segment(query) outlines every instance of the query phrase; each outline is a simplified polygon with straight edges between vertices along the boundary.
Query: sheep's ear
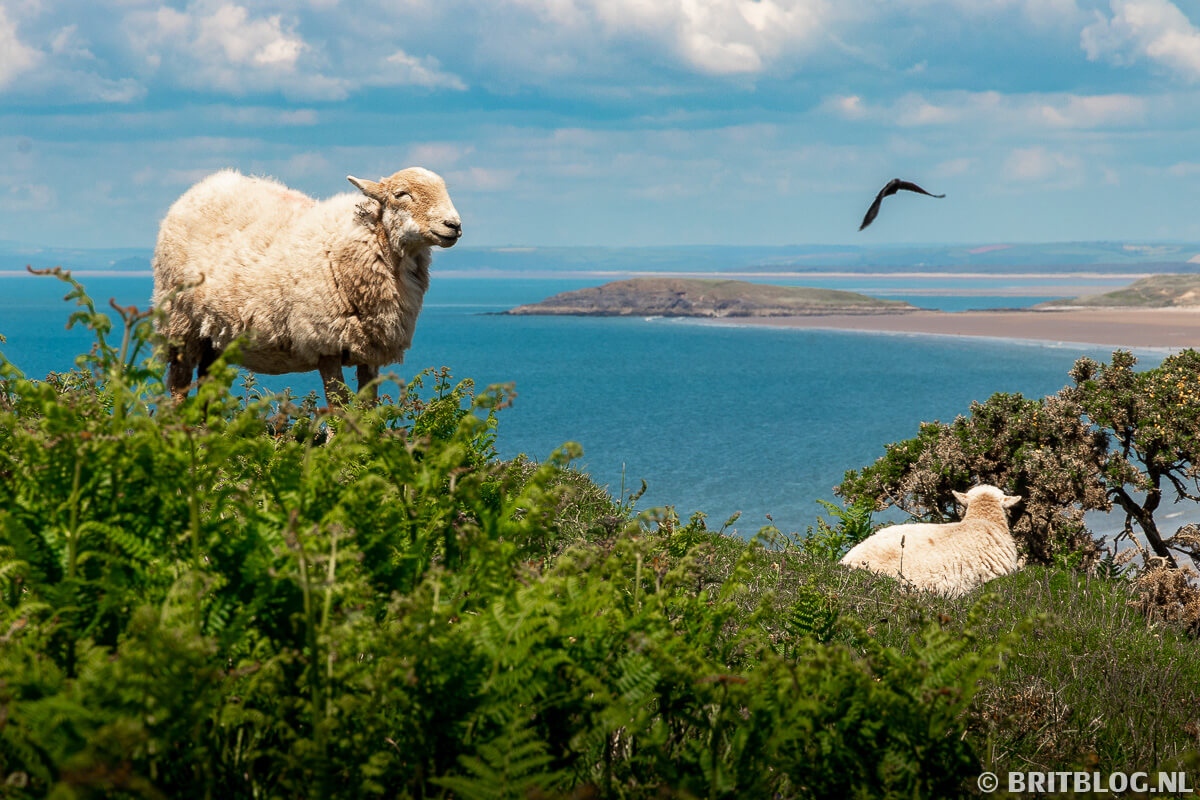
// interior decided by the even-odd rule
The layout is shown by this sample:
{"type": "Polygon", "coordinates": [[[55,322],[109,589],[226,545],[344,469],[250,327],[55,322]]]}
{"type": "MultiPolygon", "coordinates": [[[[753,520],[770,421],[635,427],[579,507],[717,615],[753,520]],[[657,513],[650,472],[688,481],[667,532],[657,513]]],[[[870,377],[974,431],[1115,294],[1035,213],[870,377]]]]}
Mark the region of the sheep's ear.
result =
{"type": "Polygon", "coordinates": [[[957,491],[951,491],[955,499],[962,507],[966,508],[968,505],[968,499],[966,495],[957,491]]]}
{"type": "Polygon", "coordinates": [[[381,203],[384,203],[384,192],[383,187],[379,183],[365,179],[361,179],[348,175],[347,180],[360,190],[364,195],[381,203]]]}
{"type": "Polygon", "coordinates": [[[1005,495],[1002,500],[1002,506],[1005,508],[1011,508],[1022,500],[1022,496],[1010,495],[1005,495]]]}

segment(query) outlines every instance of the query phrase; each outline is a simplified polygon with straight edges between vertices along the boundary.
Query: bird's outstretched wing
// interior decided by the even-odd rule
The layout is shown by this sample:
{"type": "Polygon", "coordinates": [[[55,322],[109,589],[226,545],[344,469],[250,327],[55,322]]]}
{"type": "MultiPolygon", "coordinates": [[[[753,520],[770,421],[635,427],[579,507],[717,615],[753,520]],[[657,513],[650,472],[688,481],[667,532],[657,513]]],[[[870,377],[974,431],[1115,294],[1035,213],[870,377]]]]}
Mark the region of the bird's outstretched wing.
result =
{"type": "Polygon", "coordinates": [[[879,212],[884,195],[884,191],[880,191],[876,196],[872,204],[866,213],[859,228],[860,231],[866,228],[875,219],[879,212]]]}
{"type": "Polygon", "coordinates": [[[945,194],[934,194],[927,191],[914,183],[897,179],[896,184],[896,190],[905,190],[918,193],[937,198],[944,198],[945,194]]]}
{"type": "Polygon", "coordinates": [[[859,229],[861,231],[871,224],[878,215],[883,198],[894,194],[900,190],[906,190],[937,198],[944,198],[945,194],[932,194],[916,184],[898,179],[893,179],[886,184],[876,196],[872,204],[864,217],[859,229]]]}

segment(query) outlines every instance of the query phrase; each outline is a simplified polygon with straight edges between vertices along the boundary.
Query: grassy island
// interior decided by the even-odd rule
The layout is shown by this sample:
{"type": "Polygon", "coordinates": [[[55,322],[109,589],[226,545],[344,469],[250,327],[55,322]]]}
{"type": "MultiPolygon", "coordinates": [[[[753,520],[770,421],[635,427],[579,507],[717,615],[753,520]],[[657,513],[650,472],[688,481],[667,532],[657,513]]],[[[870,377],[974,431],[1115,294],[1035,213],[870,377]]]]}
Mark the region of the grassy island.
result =
{"type": "Polygon", "coordinates": [[[914,306],[901,301],[885,300],[853,292],[818,288],[773,285],[731,280],[662,277],[630,279],[558,294],[538,303],[519,306],[506,313],[516,315],[659,316],[712,317],[752,317],[799,316],[817,314],[862,314],[903,313],[916,310],[914,306]]]}

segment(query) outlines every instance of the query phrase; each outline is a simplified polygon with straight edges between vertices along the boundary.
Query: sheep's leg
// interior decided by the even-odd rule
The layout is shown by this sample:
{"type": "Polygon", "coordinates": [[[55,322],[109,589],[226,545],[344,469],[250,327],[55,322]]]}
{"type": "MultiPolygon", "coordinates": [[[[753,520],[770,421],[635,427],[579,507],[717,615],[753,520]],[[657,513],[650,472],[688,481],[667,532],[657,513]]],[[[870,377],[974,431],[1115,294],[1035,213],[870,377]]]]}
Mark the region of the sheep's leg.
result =
{"type": "Polygon", "coordinates": [[[368,404],[374,404],[377,399],[377,386],[371,383],[378,377],[379,370],[377,366],[358,365],[356,372],[357,376],[358,390],[361,394],[367,388],[367,392],[365,399],[368,404]]]}
{"type": "Polygon", "coordinates": [[[167,387],[170,393],[178,402],[186,398],[191,379],[193,367],[192,363],[187,359],[184,348],[172,345],[168,349],[168,366],[167,387]]]}
{"type": "Polygon", "coordinates": [[[212,343],[211,339],[206,338],[202,340],[199,358],[197,368],[197,379],[207,376],[209,367],[214,363],[218,355],[212,343]]]}
{"type": "Polygon", "coordinates": [[[345,406],[349,399],[348,390],[343,380],[341,360],[340,355],[321,356],[318,361],[318,369],[322,379],[328,407],[345,406]]]}

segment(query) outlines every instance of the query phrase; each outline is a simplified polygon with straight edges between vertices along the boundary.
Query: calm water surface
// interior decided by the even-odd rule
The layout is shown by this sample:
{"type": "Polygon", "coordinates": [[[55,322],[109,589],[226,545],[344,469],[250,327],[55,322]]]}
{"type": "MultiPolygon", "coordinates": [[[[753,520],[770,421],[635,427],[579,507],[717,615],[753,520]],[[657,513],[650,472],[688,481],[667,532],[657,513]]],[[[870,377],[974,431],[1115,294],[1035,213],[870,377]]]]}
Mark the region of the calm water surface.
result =
{"type": "MultiPolygon", "coordinates": [[[[404,378],[427,366],[449,366],[457,378],[472,377],[478,385],[514,381],[518,395],[515,406],[502,412],[498,444],[502,456],[525,453],[540,460],[569,439],[584,445],[581,466],[616,493],[623,477],[632,488],[644,477],[650,488],[639,506],[675,505],[682,515],[701,509],[718,523],[738,509],[744,513],[736,527],[743,533],[755,532],[769,514],[786,530],[804,530],[819,510],[814,499],[828,498],[845,470],[871,464],[886,443],[914,435],[921,420],[948,420],[997,390],[1040,396],[1063,387],[1070,364],[1080,355],[1108,358],[1103,348],[915,336],[709,326],[688,320],[666,320],[496,316],[491,313],[570,289],[597,284],[597,279],[438,279],[436,274],[406,362],[394,370],[404,378]]],[[[64,286],[51,278],[0,277],[0,331],[9,339],[3,353],[33,378],[71,367],[73,357],[91,344],[88,332],[63,329],[70,307],[61,301],[64,286]]],[[[96,299],[146,306],[152,289],[149,278],[83,278],[96,299]]],[[[1031,304],[1047,298],[907,296],[899,285],[888,293],[919,305],[949,310],[1031,304]]],[[[316,374],[262,377],[264,385],[303,394],[320,386],[316,374]]],[[[854,280],[823,280],[823,286],[857,289],[854,280]]],[[[1161,355],[1142,354],[1142,364],[1156,364],[1161,355]]]]}

